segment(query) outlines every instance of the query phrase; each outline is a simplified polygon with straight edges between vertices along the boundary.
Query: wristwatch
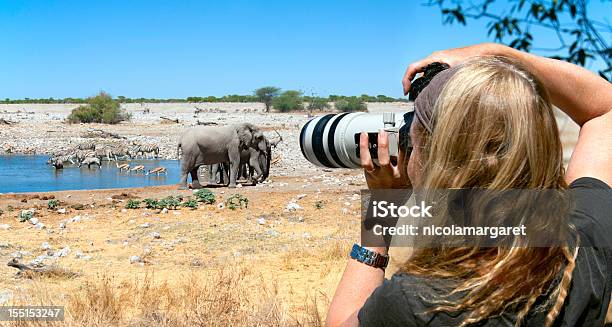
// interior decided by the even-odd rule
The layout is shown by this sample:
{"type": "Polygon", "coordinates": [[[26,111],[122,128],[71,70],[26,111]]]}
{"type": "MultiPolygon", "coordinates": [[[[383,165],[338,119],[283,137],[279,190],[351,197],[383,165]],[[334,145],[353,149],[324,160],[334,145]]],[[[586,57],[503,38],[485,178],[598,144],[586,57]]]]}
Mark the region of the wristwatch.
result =
{"type": "Polygon", "coordinates": [[[384,270],[388,266],[389,256],[373,251],[372,251],[357,244],[354,244],[351,251],[350,256],[353,259],[365,264],[376,268],[380,268],[384,270]]]}

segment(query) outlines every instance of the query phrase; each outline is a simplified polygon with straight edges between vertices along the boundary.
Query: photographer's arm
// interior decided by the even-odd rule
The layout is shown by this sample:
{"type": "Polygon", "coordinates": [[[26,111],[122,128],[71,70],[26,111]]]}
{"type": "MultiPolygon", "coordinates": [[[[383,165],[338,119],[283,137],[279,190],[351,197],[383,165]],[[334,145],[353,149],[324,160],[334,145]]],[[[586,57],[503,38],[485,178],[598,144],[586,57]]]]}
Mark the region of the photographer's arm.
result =
{"type": "MultiPolygon", "coordinates": [[[[357,326],[359,322],[357,316],[360,309],[377,287],[381,285],[384,279],[384,271],[379,268],[375,268],[355,260],[349,259],[346,267],[330,306],[326,321],[326,326],[357,326]]],[[[378,150],[379,166],[374,165],[369,153],[367,133],[362,133],[360,139],[361,164],[364,169],[369,189],[380,188],[408,188],[409,184],[405,169],[405,153],[400,152],[397,166],[392,164],[389,155],[387,132],[381,131],[378,137],[378,150]]],[[[370,250],[387,255],[388,249],[384,247],[369,247],[370,250]]]]}
{"type": "Polygon", "coordinates": [[[434,62],[443,62],[453,66],[472,57],[479,56],[494,55],[510,57],[519,61],[538,77],[550,95],[552,103],[571,117],[581,128],[579,139],[569,164],[566,178],[568,183],[580,177],[595,177],[612,186],[612,84],[589,71],[573,64],[553,59],[538,56],[520,51],[498,44],[487,43],[467,47],[434,52],[429,56],[410,65],[407,70],[402,81],[405,94],[409,92],[411,81],[427,64],[434,62]]]}

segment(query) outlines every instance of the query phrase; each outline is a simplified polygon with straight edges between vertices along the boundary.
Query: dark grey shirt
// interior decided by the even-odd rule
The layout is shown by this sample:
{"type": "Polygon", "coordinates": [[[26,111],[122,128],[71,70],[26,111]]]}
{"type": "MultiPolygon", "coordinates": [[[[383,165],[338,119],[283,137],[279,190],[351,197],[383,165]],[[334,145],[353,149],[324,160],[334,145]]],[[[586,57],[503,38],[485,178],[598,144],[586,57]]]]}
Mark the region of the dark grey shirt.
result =
{"type": "MultiPolygon", "coordinates": [[[[575,204],[569,221],[574,224],[580,237],[580,246],[569,292],[561,312],[555,322],[554,326],[603,326],[612,290],[612,246],[609,245],[612,240],[612,193],[609,186],[601,181],[593,178],[581,178],[570,184],[570,189],[574,190],[575,204]]],[[[427,313],[438,305],[429,300],[447,295],[451,286],[442,280],[421,277],[400,273],[387,280],[373,292],[359,312],[358,317],[361,326],[459,326],[466,316],[467,312],[457,313],[427,313]]],[[[505,312],[482,322],[477,326],[515,326],[516,315],[512,312],[505,312]]],[[[533,311],[525,319],[523,326],[543,326],[547,311],[533,311]]],[[[544,302],[547,295],[543,295],[538,302],[544,302]]]]}

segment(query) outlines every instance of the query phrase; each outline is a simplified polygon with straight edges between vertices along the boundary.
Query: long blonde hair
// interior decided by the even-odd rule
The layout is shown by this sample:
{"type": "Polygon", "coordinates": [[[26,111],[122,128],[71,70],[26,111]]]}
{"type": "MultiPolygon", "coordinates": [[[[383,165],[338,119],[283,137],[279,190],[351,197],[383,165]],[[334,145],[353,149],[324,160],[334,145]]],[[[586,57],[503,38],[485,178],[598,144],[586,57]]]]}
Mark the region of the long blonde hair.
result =
{"type": "MultiPolygon", "coordinates": [[[[481,188],[497,190],[518,189],[565,189],[562,149],[557,126],[547,92],[541,84],[527,69],[507,58],[495,57],[481,57],[462,64],[445,85],[436,101],[432,115],[433,133],[429,133],[417,122],[415,128],[419,137],[422,189],[481,188]]],[[[461,291],[464,295],[457,301],[444,301],[434,311],[459,312],[465,310],[468,314],[462,325],[472,324],[500,314],[507,310],[517,313],[517,326],[521,324],[538,299],[554,282],[555,278],[563,270],[561,280],[549,297],[546,325],[550,326],[558,315],[567,295],[575,263],[575,251],[566,246],[552,247],[504,247],[490,248],[468,247],[440,247],[415,249],[415,253],[401,270],[408,273],[427,277],[443,278],[456,282],[453,294],[461,291]]],[[[549,216],[550,221],[541,224],[542,228],[560,222],[549,216]]]]}

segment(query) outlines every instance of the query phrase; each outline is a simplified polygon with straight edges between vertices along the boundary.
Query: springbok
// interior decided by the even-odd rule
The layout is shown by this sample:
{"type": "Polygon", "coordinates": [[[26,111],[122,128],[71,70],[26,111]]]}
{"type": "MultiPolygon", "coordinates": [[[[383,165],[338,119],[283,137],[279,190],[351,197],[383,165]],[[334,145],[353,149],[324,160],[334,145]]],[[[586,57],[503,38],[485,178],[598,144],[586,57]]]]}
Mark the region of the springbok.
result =
{"type": "Polygon", "coordinates": [[[130,164],[128,163],[123,164],[119,165],[120,164],[116,163],[116,167],[121,171],[125,170],[128,171],[130,170],[130,164]]]}
{"type": "Polygon", "coordinates": [[[163,174],[167,174],[167,169],[164,167],[158,167],[153,169],[152,169],[147,172],[146,175],[152,174],[156,174],[158,175],[163,174]]]}
{"type": "Polygon", "coordinates": [[[136,173],[140,172],[140,173],[144,172],[144,167],[145,169],[144,165],[137,165],[130,169],[131,172],[135,172],[136,173]]]}

